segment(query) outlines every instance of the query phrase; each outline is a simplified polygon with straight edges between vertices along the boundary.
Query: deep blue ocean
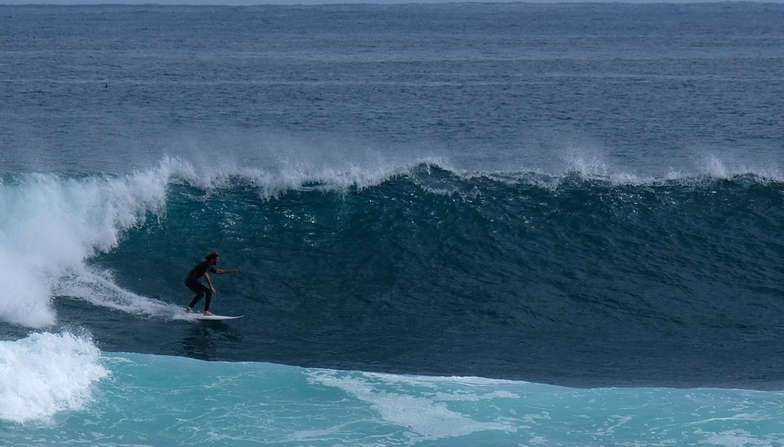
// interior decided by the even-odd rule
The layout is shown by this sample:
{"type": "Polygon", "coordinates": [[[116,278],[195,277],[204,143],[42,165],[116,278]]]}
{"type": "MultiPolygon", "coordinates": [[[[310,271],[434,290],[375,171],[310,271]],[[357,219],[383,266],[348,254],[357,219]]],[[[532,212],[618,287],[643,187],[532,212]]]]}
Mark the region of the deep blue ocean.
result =
{"type": "Polygon", "coordinates": [[[396,446],[782,446],[784,433],[784,4],[457,3],[445,4],[218,7],[200,6],[0,6],[0,445],[15,446],[67,445],[126,446],[396,446]],[[227,322],[193,321],[183,311],[193,296],[182,279],[212,250],[221,253],[220,269],[240,269],[239,275],[214,275],[213,313],[245,317],[227,322]]]}

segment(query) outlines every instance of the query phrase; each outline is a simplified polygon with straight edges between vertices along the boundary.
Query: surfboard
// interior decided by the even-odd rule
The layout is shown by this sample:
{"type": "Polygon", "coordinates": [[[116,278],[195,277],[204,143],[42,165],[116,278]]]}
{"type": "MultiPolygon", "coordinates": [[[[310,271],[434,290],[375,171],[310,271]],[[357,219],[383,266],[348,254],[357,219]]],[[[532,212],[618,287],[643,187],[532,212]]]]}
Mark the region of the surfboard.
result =
{"type": "Polygon", "coordinates": [[[205,320],[229,320],[244,317],[244,315],[238,316],[226,316],[218,315],[210,316],[206,316],[202,314],[191,314],[190,317],[194,319],[205,320]]]}

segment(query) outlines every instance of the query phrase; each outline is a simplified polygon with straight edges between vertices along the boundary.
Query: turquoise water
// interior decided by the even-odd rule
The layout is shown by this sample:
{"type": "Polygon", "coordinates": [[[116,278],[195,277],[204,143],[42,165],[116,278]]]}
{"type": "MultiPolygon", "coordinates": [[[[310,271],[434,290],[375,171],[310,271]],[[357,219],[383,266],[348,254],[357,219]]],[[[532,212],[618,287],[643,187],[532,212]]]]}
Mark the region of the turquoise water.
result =
{"type": "Polygon", "coordinates": [[[17,341],[0,343],[0,364],[17,368],[14,358],[38,363],[27,371],[5,375],[0,390],[0,440],[16,446],[83,444],[109,446],[215,445],[362,446],[400,445],[589,446],[670,445],[775,446],[784,442],[784,393],[725,389],[617,388],[579,389],[515,381],[479,378],[403,375],[297,367],[255,362],[208,362],[180,357],[126,353],[100,353],[89,340],[68,334],[44,334],[17,341]],[[38,376],[53,398],[48,403],[31,394],[23,401],[8,403],[19,374],[38,376]],[[79,370],[63,368],[63,361],[79,363],[79,370]],[[61,357],[49,357],[55,350],[61,357]]]}

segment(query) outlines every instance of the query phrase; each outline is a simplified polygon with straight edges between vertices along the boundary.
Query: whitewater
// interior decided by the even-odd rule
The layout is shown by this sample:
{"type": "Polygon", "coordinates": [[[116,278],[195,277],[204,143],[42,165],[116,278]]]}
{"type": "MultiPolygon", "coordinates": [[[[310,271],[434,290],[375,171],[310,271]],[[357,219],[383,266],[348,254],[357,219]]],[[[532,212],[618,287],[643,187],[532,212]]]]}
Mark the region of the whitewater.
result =
{"type": "Polygon", "coordinates": [[[784,445],[784,323],[784,242],[780,241],[784,219],[784,107],[783,8],[776,4],[512,4],[272,6],[0,6],[0,333],[0,445],[24,446],[85,444],[107,446],[219,445],[648,446],[671,445],[784,445]],[[239,268],[240,275],[217,276],[211,311],[245,317],[228,322],[193,322],[182,311],[193,295],[181,284],[188,271],[212,250],[221,253],[221,269],[239,268]]]}

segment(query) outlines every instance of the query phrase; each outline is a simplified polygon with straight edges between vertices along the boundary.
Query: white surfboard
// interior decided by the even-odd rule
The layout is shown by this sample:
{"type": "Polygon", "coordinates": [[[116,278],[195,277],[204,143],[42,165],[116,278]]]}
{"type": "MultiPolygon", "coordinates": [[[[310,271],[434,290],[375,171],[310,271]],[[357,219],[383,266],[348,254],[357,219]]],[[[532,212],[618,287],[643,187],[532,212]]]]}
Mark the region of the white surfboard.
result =
{"type": "Polygon", "coordinates": [[[238,316],[224,316],[220,315],[206,316],[202,314],[195,314],[195,313],[190,315],[190,317],[194,319],[205,320],[229,320],[244,317],[244,315],[238,316]]]}

